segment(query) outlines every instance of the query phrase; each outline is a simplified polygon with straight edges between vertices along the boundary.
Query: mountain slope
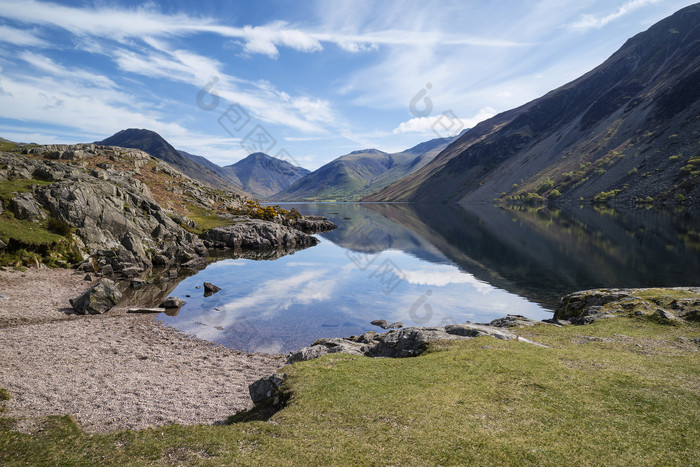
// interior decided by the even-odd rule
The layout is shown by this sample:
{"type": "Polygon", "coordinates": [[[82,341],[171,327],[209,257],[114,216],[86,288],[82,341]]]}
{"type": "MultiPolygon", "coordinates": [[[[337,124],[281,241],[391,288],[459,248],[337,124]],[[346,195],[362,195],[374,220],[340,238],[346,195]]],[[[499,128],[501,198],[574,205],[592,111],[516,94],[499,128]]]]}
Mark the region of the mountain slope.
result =
{"type": "Polygon", "coordinates": [[[158,134],[152,131],[144,129],[125,129],[95,144],[139,149],[171,165],[186,175],[201,182],[216,188],[226,189],[240,194],[244,194],[240,188],[236,187],[227,179],[183,155],[158,134]]]}
{"type": "Polygon", "coordinates": [[[580,78],[536,100],[483,122],[462,136],[422,169],[377,193],[363,199],[369,201],[435,201],[490,202],[495,199],[512,200],[551,198],[564,201],[599,200],[627,203],[640,199],[667,202],[682,200],[700,202],[700,161],[697,144],[700,126],[700,4],[680,11],[627,41],[622,48],[601,65],[580,78]]]}
{"type": "Polygon", "coordinates": [[[356,151],[338,158],[325,165],[301,179],[272,198],[279,201],[324,200],[352,201],[360,199],[364,195],[372,193],[400,179],[424,166],[455,138],[439,138],[418,145],[400,153],[390,154],[374,149],[356,151]]]}
{"type": "Polygon", "coordinates": [[[283,190],[296,181],[307,175],[310,171],[301,167],[295,166],[285,161],[275,158],[263,153],[253,153],[237,163],[222,168],[223,174],[235,183],[236,181],[247,191],[259,197],[267,199],[283,190]]]}

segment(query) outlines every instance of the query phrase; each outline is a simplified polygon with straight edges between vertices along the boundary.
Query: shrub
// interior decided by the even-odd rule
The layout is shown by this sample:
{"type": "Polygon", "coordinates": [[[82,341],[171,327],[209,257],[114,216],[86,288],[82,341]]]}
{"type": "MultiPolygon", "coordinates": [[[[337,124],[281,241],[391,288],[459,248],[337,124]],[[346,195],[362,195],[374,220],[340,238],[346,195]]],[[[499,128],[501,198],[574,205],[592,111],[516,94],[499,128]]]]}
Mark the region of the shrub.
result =
{"type": "Polygon", "coordinates": [[[69,236],[72,232],[72,227],[67,223],[61,220],[54,218],[50,218],[47,223],[47,229],[51,232],[63,236],[69,236]]]}
{"type": "Polygon", "coordinates": [[[554,186],[554,182],[548,177],[546,181],[539,185],[537,189],[535,190],[537,194],[541,194],[549,190],[554,186]]]}

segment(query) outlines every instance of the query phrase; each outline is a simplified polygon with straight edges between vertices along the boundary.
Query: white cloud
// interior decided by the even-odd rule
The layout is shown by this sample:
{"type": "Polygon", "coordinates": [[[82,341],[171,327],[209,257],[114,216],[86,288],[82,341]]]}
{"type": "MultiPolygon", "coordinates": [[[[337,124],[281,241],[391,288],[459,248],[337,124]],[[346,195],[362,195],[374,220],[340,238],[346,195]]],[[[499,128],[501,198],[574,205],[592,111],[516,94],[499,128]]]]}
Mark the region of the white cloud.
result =
{"type": "Polygon", "coordinates": [[[402,270],[405,280],[411,284],[420,285],[425,285],[437,287],[443,287],[452,284],[471,284],[481,293],[487,293],[495,289],[492,286],[485,282],[476,279],[473,275],[463,272],[457,268],[452,266],[427,268],[420,270],[402,270]]]}
{"type": "MultiPolygon", "coordinates": [[[[323,48],[317,39],[299,30],[287,28],[286,22],[277,22],[266,26],[258,27],[244,26],[241,36],[245,39],[244,51],[250,53],[260,53],[275,58],[278,56],[279,52],[277,47],[281,45],[303,52],[312,52],[319,51],[323,48]]],[[[223,34],[227,35],[225,29],[223,34]]]]}
{"type": "Polygon", "coordinates": [[[593,28],[600,28],[644,6],[660,2],[662,0],[630,0],[623,4],[614,12],[604,16],[598,17],[594,15],[586,14],[581,15],[580,19],[570,25],[572,28],[580,30],[587,30],[593,28]]]}
{"type": "Polygon", "coordinates": [[[336,279],[322,279],[329,272],[325,270],[308,270],[283,279],[278,279],[267,281],[259,285],[247,295],[236,299],[224,305],[219,307],[230,322],[235,322],[239,315],[250,309],[261,310],[258,316],[271,317],[280,312],[286,310],[294,304],[309,304],[313,302],[329,300],[332,296],[336,286],[336,279]]]}
{"type": "Polygon", "coordinates": [[[50,44],[38,36],[35,31],[21,30],[4,25],[0,25],[0,42],[5,42],[20,46],[50,47],[50,44]]]}
{"type": "Polygon", "coordinates": [[[129,9],[113,7],[78,8],[34,0],[14,1],[3,0],[0,5],[4,17],[29,24],[48,25],[67,30],[78,36],[94,36],[113,39],[122,42],[129,38],[138,39],[144,36],[159,37],[184,36],[207,32],[242,40],[244,53],[261,54],[274,58],[279,55],[278,47],[282,46],[304,52],[316,52],[323,49],[322,42],[335,44],[347,51],[354,52],[374,49],[378,45],[400,45],[441,44],[455,46],[472,45],[490,47],[521,47],[521,42],[459,34],[448,35],[432,31],[420,31],[412,29],[385,29],[361,34],[336,32],[332,29],[318,32],[303,30],[289,26],[286,22],[278,21],[261,26],[234,27],[223,25],[212,18],[198,18],[182,14],[164,14],[149,6],[129,9]]]}
{"type": "Polygon", "coordinates": [[[445,119],[450,119],[450,124],[456,125],[457,133],[463,129],[473,128],[478,123],[494,116],[496,112],[492,107],[487,107],[482,109],[474,116],[470,118],[460,118],[458,123],[453,123],[454,118],[450,115],[443,115],[443,114],[425,117],[417,117],[401,123],[393,131],[394,134],[407,133],[413,133],[430,134],[441,131],[444,127],[441,125],[445,119]]]}
{"type": "Polygon", "coordinates": [[[28,63],[37,69],[47,73],[52,76],[63,78],[70,80],[76,80],[88,86],[107,88],[115,88],[116,84],[110,79],[105,76],[79,69],[71,69],[61,66],[51,59],[45,56],[26,51],[19,54],[19,58],[28,63]]]}

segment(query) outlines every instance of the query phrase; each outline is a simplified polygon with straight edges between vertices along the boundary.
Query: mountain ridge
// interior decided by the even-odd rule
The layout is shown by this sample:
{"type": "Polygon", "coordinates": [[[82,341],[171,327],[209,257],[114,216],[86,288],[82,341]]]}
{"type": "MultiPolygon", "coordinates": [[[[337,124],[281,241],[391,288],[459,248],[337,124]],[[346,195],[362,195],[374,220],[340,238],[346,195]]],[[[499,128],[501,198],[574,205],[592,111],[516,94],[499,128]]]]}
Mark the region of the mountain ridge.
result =
{"type": "Polygon", "coordinates": [[[402,152],[392,154],[376,149],[366,149],[353,151],[337,158],[302,178],[271,198],[277,201],[302,201],[325,200],[355,201],[367,194],[374,192],[419,169],[429,162],[442,149],[455,139],[453,138],[437,138],[419,144],[402,152]]]}
{"type": "Polygon", "coordinates": [[[543,201],[547,198],[565,202],[586,201],[605,201],[614,203],[698,201],[700,194],[697,181],[700,165],[695,142],[700,131],[699,113],[700,49],[700,4],[683,9],[631,38],[605,62],[579,78],[515,109],[509,110],[481,123],[459,138],[424,167],[405,178],[363,199],[367,201],[403,201],[504,202],[543,201]]]}
{"type": "Polygon", "coordinates": [[[208,168],[184,155],[157,133],[151,130],[130,128],[118,132],[104,140],[94,143],[96,144],[129,148],[141,150],[169,164],[182,172],[189,177],[213,187],[228,190],[243,195],[250,195],[230,181],[208,168]]]}
{"type": "Polygon", "coordinates": [[[245,190],[255,195],[266,199],[280,192],[296,181],[310,173],[307,169],[294,165],[288,162],[268,155],[264,153],[257,152],[251,154],[236,163],[222,167],[222,171],[230,179],[238,181],[245,190]]]}

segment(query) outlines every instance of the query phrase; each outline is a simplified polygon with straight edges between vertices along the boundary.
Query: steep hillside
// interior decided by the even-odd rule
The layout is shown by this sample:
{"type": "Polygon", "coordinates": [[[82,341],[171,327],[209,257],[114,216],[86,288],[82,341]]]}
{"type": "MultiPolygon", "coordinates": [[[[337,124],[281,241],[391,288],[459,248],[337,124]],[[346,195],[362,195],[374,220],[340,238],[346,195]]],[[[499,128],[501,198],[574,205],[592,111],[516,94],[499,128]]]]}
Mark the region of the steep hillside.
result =
{"type": "Polygon", "coordinates": [[[418,145],[400,153],[390,154],[374,149],[356,151],[338,158],[323,166],[295,183],[285,190],[272,198],[281,201],[326,200],[349,201],[358,200],[363,196],[374,192],[394,182],[419,169],[429,162],[455,138],[439,138],[418,145]]]}
{"type": "Polygon", "coordinates": [[[233,191],[239,194],[245,194],[230,181],[206,167],[183,155],[158,134],[152,131],[144,129],[127,129],[119,132],[106,139],[94,144],[124,147],[142,150],[155,157],[166,162],[190,177],[213,187],[233,191]]]}
{"type": "Polygon", "coordinates": [[[267,199],[288,187],[293,183],[310,173],[310,171],[301,167],[295,166],[285,161],[275,158],[263,153],[253,153],[237,163],[222,168],[223,173],[230,181],[239,183],[244,190],[260,198],[267,199]]]}
{"type": "Polygon", "coordinates": [[[443,200],[469,202],[513,201],[554,199],[569,202],[582,200],[628,204],[639,202],[700,202],[700,154],[697,142],[700,132],[700,5],[694,5],[680,11],[627,41],[622,48],[601,65],[580,78],[536,100],[481,123],[457,140],[422,169],[377,193],[363,199],[369,201],[432,201],[443,200]]]}

